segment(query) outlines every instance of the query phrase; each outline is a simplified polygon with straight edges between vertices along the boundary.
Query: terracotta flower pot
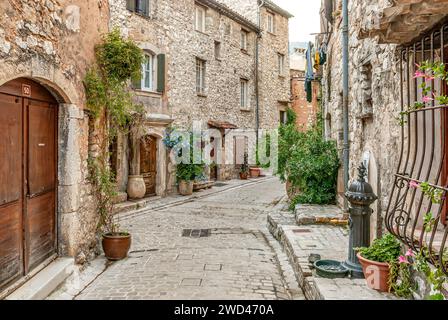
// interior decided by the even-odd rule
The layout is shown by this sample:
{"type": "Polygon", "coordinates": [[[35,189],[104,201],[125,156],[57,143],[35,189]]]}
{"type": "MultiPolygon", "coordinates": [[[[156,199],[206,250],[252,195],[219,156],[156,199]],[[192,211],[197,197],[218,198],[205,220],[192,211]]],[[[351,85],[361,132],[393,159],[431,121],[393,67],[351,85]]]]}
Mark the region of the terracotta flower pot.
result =
{"type": "Polygon", "coordinates": [[[114,261],[121,260],[126,258],[131,245],[131,234],[106,234],[103,235],[102,244],[103,250],[107,259],[114,261]]]}
{"type": "Polygon", "coordinates": [[[193,194],[194,182],[192,181],[187,181],[181,180],[179,183],[179,193],[182,195],[186,196],[191,195],[193,194]]]}
{"type": "Polygon", "coordinates": [[[260,175],[261,169],[259,168],[250,168],[250,174],[251,178],[258,178],[260,175]]]}
{"type": "Polygon", "coordinates": [[[128,196],[131,199],[141,199],[145,196],[146,192],[146,186],[142,175],[129,175],[128,178],[127,190],[128,196]]]}
{"type": "Polygon", "coordinates": [[[248,178],[248,173],[246,172],[240,172],[239,175],[241,180],[247,180],[248,178]]]}
{"type": "Polygon", "coordinates": [[[390,292],[390,287],[388,283],[390,272],[390,265],[387,263],[383,263],[369,260],[362,257],[360,253],[358,253],[357,256],[360,263],[363,269],[364,276],[365,276],[368,287],[375,290],[382,292],[390,292]]]}

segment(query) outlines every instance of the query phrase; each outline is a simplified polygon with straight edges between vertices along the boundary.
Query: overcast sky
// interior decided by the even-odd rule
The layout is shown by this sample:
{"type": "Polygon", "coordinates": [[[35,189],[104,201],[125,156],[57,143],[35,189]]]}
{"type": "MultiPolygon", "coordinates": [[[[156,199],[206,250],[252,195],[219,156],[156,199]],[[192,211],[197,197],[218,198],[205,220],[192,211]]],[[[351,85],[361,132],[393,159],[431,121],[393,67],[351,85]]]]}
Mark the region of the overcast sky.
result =
{"type": "Polygon", "coordinates": [[[316,33],[320,32],[320,19],[319,14],[321,2],[320,0],[272,0],[277,4],[295,16],[290,21],[290,42],[303,41],[307,41],[314,40],[314,36],[311,36],[310,33],[316,33]]]}

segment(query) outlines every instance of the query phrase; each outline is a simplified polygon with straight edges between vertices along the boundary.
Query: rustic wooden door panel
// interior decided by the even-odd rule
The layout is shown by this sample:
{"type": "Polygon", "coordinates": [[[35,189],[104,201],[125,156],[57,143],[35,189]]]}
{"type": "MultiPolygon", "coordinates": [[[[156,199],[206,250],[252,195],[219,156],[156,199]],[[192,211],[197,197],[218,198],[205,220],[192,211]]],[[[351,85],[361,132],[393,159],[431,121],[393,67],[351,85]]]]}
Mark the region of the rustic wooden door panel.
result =
{"type": "Polygon", "coordinates": [[[0,288],[1,288],[8,283],[23,274],[23,248],[22,243],[23,239],[22,224],[22,205],[20,201],[12,204],[0,207],[0,288]]]}
{"type": "Polygon", "coordinates": [[[157,140],[151,136],[147,136],[142,139],[140,146],[140,170],[145,182],[146,188],[146,195],[154,195],[156,192],[157,161],[157,140]]]}
{"type": "Polygon", "coordinates": [[[56,110],[54,106],[48,103],[32,101],[28,103],[27,109],[28,115],[28,122],[27,131],[28,141],[27,145],[28,153],[27,161],[28,181],[27,206],[25,224],[26,222],[26,257],[27,265],[26,271],[31,269],[55,252],[55,205],[56,175],[56,137],[55,124],[56,110]]]}
{"type": "Polygon", "coordinates": [[[22,99],[17,97],[0,94],[0,206],[19,200],[21,196],[22,180],[21,172],[22,166],[21,160],[22,154],[22,135],[21,131],[22,115],[22,99]]]}
{"type": "Polygon", "coordinates": [[[28,260],[28,268],[31,269],[33,268],[50,256],[55,252],[55,195],[52,191],[45,194],[28,200],[28,205],[27,216],[29,240],[27,248],[28,260]]]}
{"type": "Polygon", "coordinates": [[[28,108],[28,188],[30,197],[55,190],[55,186],[55,108],[47,103],[31,102],[28,108]]]}
{"type": "Polygon", "coordinates": [[[22,241],[23,237],[22,226],[22,153],[22,99],[20,98],[0,93],[0,288],[2,287],[17,277],[21,276],[23,272],[23,248],[22,241]]]}

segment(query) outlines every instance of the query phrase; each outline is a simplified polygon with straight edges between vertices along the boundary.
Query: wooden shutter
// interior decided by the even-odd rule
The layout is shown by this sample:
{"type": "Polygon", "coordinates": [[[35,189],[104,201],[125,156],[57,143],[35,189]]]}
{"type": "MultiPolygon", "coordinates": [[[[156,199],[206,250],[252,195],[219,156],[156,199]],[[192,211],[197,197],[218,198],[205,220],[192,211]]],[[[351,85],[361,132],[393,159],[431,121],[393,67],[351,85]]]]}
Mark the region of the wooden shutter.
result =
{"type": "Polygon", "coordinates": [[[126,6],[129,11],[135,12],[135,0],[127,0],[127,4],[126,6]]]}
{"type": "Polygon", "coordinates": [[[166,75],[165,77],[166,61],[166,55],[164,54],[159,54],[157,57],[157,92],[164,92],[165,90],[165,81],[166,75]]]}

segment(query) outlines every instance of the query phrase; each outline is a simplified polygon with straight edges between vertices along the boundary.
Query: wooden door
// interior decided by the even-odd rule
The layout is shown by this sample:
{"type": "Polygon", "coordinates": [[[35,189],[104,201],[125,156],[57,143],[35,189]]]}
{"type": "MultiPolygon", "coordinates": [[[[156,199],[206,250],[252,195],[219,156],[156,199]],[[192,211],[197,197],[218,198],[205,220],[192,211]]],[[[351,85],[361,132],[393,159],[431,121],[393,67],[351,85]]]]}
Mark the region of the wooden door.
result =
{"type": "Polygon", "coordinates": [[[29,257],[28,265],[31,269],[44,260],[55,251],[55,232],[56,172],[56,149],[55,106],[46,102],[29,101],[26,107],[28,115],[27,132],[27,175],[26,212],[25,221],[27,257],[29,257]]]}
{"type": "Polygon", "coordinates": [[[146,196],[156,195],[156,187],[157,165],[157,141],[154,137],[150,136],[146,136],[142,138],[140,145],[140,170],[141,174],[145,182],[146,188],[146,196]]]}
{"type": "Polygon", "coordinates": [[[22,194],[23,190],[22,161],[22,99],[18,97],[7,95],[0,93],[0,288],[12,280],[22,275],[24,270],[23,257],[23,246],[22,215],[23,205],[22,194]]]}
{"type": "Polygon", "coordinates": [[[55,253],[56,245],[56,139],[57,134],[56,130],[57,108],[56,102],[46,89],[36,83],[26,79],[18,79],[0,87],[0,288],[6,285],[17,278],[26,274],[44,260],[55,253]]]}

